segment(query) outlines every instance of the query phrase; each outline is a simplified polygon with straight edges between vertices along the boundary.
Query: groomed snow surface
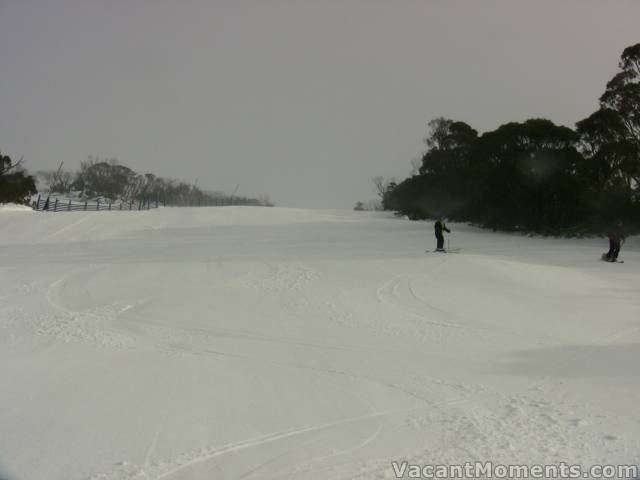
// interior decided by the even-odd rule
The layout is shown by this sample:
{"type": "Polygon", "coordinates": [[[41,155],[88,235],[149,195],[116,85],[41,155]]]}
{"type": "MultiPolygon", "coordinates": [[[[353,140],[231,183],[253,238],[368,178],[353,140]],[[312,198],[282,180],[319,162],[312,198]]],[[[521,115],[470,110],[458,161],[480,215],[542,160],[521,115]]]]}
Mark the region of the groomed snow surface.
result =
{"type": "Polygon", "coordinates": [[[431,223],[402,220],[385,213],[238,207],[212,208],[169,208],[139,212],[79,212],[47,213],[7,207],[0,209],[0,476],[1,480],[232,479],[363,479],[394,478],[391,462],[454,464],[477,460],[509,464],[632,464],[640,459],[640,242],[634,237],[623,246],[620,265],[600,261],[605,239],[548,239],[498,233],[452,224],[451,247],[462,248],[459,254],[424,253],[435,248],[431,223]]]}

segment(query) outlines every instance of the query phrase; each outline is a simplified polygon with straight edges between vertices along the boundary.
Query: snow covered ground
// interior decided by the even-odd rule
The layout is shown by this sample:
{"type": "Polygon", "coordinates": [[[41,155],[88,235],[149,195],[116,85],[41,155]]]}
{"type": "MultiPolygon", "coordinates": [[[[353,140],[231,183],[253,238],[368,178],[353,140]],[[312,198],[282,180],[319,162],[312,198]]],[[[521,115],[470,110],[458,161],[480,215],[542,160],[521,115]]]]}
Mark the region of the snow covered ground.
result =
{"type": "Polygon", "coordinates": [[[238,207],[116,212],[39,213],[17,208],[0,208],[0,480],[233,479],[308,479],[393,478],[392,460],[419,463],[456,463],[479,460],[500,463],[639,463],[640,452],[640,242],[634,237],[622,248],[623,265],[599,261],[607,241],[531,238],[453,225],[452,246],[463,249],[459,254],[423,253],[435,245],[431,224],[398,219],[383,213],[238,207]]]}

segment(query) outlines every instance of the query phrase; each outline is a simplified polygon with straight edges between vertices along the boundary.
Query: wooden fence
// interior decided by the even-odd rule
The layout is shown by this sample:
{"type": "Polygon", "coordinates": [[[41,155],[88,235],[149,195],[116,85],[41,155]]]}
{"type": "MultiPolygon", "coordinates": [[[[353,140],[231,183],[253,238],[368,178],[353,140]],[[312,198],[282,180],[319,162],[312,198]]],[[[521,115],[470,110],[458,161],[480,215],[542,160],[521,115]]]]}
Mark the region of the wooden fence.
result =
{"type": "Polygon", "coordinates": [[[182,199],[171,201],[167,201],[156,199],[152,200],[147,198],[135,200],[112,202],[96,200],[80,202],[67,199],[60,199],[47,196],[46,198],[39,195],[33,206],[34,210],[52,212],[77,211],[112,211],[146,210],[160,206],[181,207],[240,206],[259,206],[260,202],[255,199],[240,197],[224,197],[214,198],[192,199],[188,200],[182,199]]]}
{"type": "Polygon", "coordinates": [[[151,208],[157,208],[161,203],[157,200],[153,201],[146,199],[132,200],[128,202],[124,201],[114,203],[105,201],[96,200],[92,201],[76,202],[69,199],[62,199],[48,197],[44,198],[39,195],[33,206],[34,210],[53,212],[76,211],[85,211],[138,210],[147,210],[151,208]]]}

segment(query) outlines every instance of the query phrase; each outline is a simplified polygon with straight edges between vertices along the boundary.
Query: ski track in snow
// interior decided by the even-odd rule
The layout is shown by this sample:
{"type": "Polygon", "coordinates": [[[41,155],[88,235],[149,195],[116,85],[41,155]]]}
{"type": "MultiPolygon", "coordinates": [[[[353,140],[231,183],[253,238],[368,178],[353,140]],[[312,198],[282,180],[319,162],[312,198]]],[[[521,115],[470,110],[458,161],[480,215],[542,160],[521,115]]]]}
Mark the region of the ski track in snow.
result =
{"type": "Polygon", "coordinates": [[[130,309],[132,305],[104,305],[88,310],[81,311],[70,309],[62,305],[57,299],[60,289],[74,276],[83,275],[96,269],[91,268],[86,271],[74,271],[70,274],[62,276],[50,284],[45,296],[48,303],[56,313],[47,315],[37,321],[37,334],[50,336],[65,342],[87,342],[108,348],[125,348],[133,346],[133,339],[120,332],[105,329],[106,324],[115,322],[120,314],[130,309]]]}
{"type": "MultiPolygon", "coordinates": [[[[190,452],[184,453],[172,461],[158,461],[151,467],[146,470],[137,466],[131,466],[130,471],[126,473],[120,470],[111,474],[99,474],[91,477],[91,480],[104,480],[121,479],[132,480],[138,478],[150,478],[156,480],[164,479],[198,463],[210,460],[220,456],[241,451],[247,449],[263,446],[270,443],[309,433],[343,427],[355,423],[371,420],[376,420],[382,417],[408,413],[425,408],[421,406],[406,409],[383,412],[376,412],[359,416],[282,432],[276,432],[256,437],[243,441],[217,447],[213,446],[206,447],[190,452]]],[[[356,445],[337,453],[313,459],[315,461],[339,456],[361,448],[378,437],[381,429],[378,424],[374,434],[366,438],[356,445]]],[[[450,403],[457,403],[454,401],[432,406],[436,407],[450,403]]]]}
{"type": "MultiPolygon", "coordinates": [[[[562,405],[563,409],[544,400],[534,400],[525,395],[514,395],[501,400],[496,410],[473,409],[467,404],[463,410],[456,409],[451,413],[443,411],[443,407],[466,404],[479,398],[446,401],[431,405],[428,409],[423,406],[412,407],[407,409],[373,413],[337,421],[281,432],[276,432],[221,446],[209,446],[181,454],[177,458],[157,460],[150,465],[138,466],[124,462],[125,468],[92,476],[91,480],[167,479],[197,464],[213,460],[225,455],[238,453],[307,434],[340,429],[359,422],[378,421],[385,417],[397,416],[410,429],[425,430],[437,425],[447,424],[447,440],[442,440],[449,447],[424,452],[409,460],[410,463],[425,463],[430,458],[437,458],[444,464],[461,464],[470,459],[487,458],[500,461],[499,451],[505,451],[512,455],[517,454],[524,464],[535,458],[537,462],[558,463],[565,460],[560,451],[569,442],[605,463],[608,456],[620,448],[619,438],[602,428],[603,416],[581,416],[574,414],[579,405],[562,405]],[[475,446],[477,448],[456,448],[457,443],[475,446]]],[[[361,449],[376,440],[383,430],[382,423],[377,422],[371,434],[340,451],[308,459],[286,474],[286,478],[296,478],[304,473],[316,473],[318,478],[388,478],[390,461],[381,462],[371,459],[364,464],[370,468],[363,472],[353,472],[347,477],[331,475],[331,467],[312,467],[315,463],[346,455],[361,449]]],[[[256,472],[275,459],[290,453],[291,446],[282,446],[282,453],[237,478],[244,478],[256,472]]]]}
{"type": "MultiPolygon", "coordinates": [[[[454,323],[437,321],[433,320],[431,316],[415,311],[414,307],[402,299],[401,295],[398,291],[400,287],[404,287],[405,290],[409,292],[414,299],[418,300],[410,285],[407,280],[410,274],[404,273],[395,276],[378,288],[376,295],[379,301],[397,308],[406,314],[418,317],[426,323],[437,327],[454,328],[463,328],[462,326],[454,323]]],[[[428,307],[437,310],[430,306],[428,307]]]]}
{"type": "Polygon", "coordinates": [[[90,217],[86,215],[73,222],[67,224],[63,226],[57,230],[39,238],[38,243],[45,243],[52,238],[56,237],[65,232],[74,230],[76,228],[87,221],[90,217]]]}

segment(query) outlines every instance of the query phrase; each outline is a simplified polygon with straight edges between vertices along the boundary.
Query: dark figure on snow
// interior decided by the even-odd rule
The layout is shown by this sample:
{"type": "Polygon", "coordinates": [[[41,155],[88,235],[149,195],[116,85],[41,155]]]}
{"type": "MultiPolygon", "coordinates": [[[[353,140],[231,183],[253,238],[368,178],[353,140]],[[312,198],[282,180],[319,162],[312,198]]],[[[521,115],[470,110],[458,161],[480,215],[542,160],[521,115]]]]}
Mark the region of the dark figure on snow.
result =
{"type": "Polygon", "coordinates": [[[434,225],[435,234],[437,241],[437,251],[444,251],[444,240],[443,231],[450,233],[450,230],[446,226],[442,217],[438,217],[434,225]]]}
{"type": "Polygon", "coordinates": [[[609,240],[609,251],[604,255],[604,259],[608,261],[613,262],[617,261],[618,256],[620,251],[621,245],[624,241],[626,236],[623,229],[623,225],[620,220],[616,225],[609,229],[607,236],[609,240]]]}

